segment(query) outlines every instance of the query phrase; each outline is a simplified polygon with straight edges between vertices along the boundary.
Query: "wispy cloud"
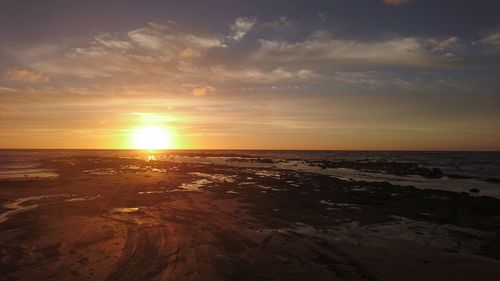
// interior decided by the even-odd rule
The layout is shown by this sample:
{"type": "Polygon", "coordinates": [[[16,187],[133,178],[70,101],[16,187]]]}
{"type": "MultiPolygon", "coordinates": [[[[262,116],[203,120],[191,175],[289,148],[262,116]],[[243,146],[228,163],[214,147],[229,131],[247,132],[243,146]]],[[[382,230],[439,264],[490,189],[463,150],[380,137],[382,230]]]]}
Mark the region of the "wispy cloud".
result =
{"type": "Polygon", "coordinates": [[[83,45],[81,39],[68,43],[67,42],[51,45],[40,45],[24,50],[17,51],[18,59],[41,72],[67,76],[75,76],[81,78],[117,77],[119,75],[124,78],[128,75],[152,77],[150,75],[171,75],[175,72],[176,66],[179,60],[200,58],[208,49],[227,47],[222,39],[215,35],[202,35],[186,31],[170,22],[162,24],[150,23],[148,26],[134,29],[123,34],[98,34],[87,40],[83,45]]]}
{"type": "Polygon", "coordinates": [[[500,47],[500,31],[496,32],[494,32],[489,34],[483,38],[482,38],[481,42],[484,44],[489,44],[494,45],[500,47]]]}
{"type": "Polygon", "coordinates": [[[180,51],[179,55],[181,59],[186,59],[197,58],[201,56],[201,55],[200,51],[192,49],[193,48],[188,47],[180,51]]]}
{"type": "Polygon", "coordinates": [[[322,76],[310,69],[305,69],[291,70],[280,67],[267,71],[254,67],[250,67],[239,69],[229,68],[221,66],[215,66],[211,68],[211,72],[216,79],[222,81],[232,80],[233,81],[241,81],[258,83],[262,83],[282,81],[289,81],[297,79],[300,80],[306,80],[318,78],[322,76]]]}
{"type": "MultiPolygon", "coordinates": [[[[108,81],[114,84],[118,81],[130,84],[131,81],[136,81],[134,85],[149,83],[157,87],[164,85],[170,88],[170,92],[178,90],[186,92],[177,85],[188,83],[194,83],[202,85],[213,84],[209,81],[224,81],[265,83],[291,80],[295,79],[306,80],[319,78],[321,75],[312,69],[300,67],[263,66],[249,60],[250,64],[243,67],[235,66],[233,62],[222,57],[210,57],[211,49],[222,49],[237,48],[232,44],[226,44],[220,35],[208,34],[200,34],[188,31],[174,23],[169,22],[162,24],[149,23],[146,27],[137,28],[123,33],[108,34],[100,33],[91,37],[83,45],[81,39],[71,43],[62,43],[58,45],[41,45],[18,51],[18,59],[39,72],[62,76],[69,76],[89,80],[99,80],[97,83],[103,86],[108,81]]],[[[238,18],[232,29],[240,40],[254,25],[256,20],[252,18],[238,18]]],[[[283,27],[291,24],[287,18],[282,17],[274,21],[265,22],[266,26],[261,28],[274,29],[283,27]]],[[[193,94],[200,96],[213,92],[212,88],[197,89],[193,94]]]]}
{"type": "Polygon", "coordinates": [[[8,71],[7,71],[4,76],[6,80],[19,81],[37,83],[45,83],[49,82],[49,77],[48,75],[44,75],[40,73],[32,72],[27,70],[21,69],[13,69],[8,71]]]}
{"type": "Polygon", "coordinates": [[[209,94],[215,93],[216,89],[215,87],[209,86],[206,86],[202,87],[198,87],[193,89],[192,92],[193,95],[199,97],[205,96],[209,94]]]}
{"type": "Polygon", "coordinates": [[[378,72],[374,71],[360,72],[343,72],[339,71],[334,73],[333,78],[337,81],[344,83],[356,85],[382,86],[383,82],[378,72]]]}
{"type": "Polygon", "coordinates": [[[0,94],[5,93],[10,93],[17,92],[18,90],[13,88],[5,87],[0,87],[0,94]]]}
{"type": "Polygon", "coordinates": [[[246,34],[252,30],[252,29],[255,25],[257,21],[256,18],[248,17],[238,17],[232,25],[231,23],[230,29],[232,30],[232,34],[228,37],[236,41],[238,41],[245,37],[246,34]]]}
{"type": "Polygon", "coordinates": [[[140,46],[156,50],[160,49],[169,50],[175,49],[180,46],[189,46],[196,49],[205,49],[217,47],[225,47],[225,46],[222,40],[214,36],[203,36],[185,32],[178,26],[171,22],[163,24],[151,23],[146,27],[140,28],[130,31],[127,35],[132,41],[140,46]]]}
{"type": "Polygon", "coordinates": [[[264,22],[260,25],[260,29],[270,29],[274,30],[281,31],[292,28],[295,25],[293,21],[289,18],[285,16],[282,16],[270,21],[264,22]]]}
{"type": "Polygon", "coordinates": [[[469,81],[464,81],[460,77],[456,77],[451,75],[444,75],[440,73],[421,72],[417,72],[410,75],[385,71],[354,71],[350,72],[336,71],[332,76],[333,80],[339,83],[339,85],[347,85],[351,88],[362,89],[366,90],[383,89],[421,91],[434,91],[439,89],[444,90],[451,90],[455,92],[464,91],[473,91],[473,89],[482,89],[481,86],[469,81]]]}
{"type": "Polygon", "coordinates": [[[276,87],[292,85],[350,85],[354,88],[358,85],[365,87],[396,87],[406,89],[410,88],[404,81],[396,83],[388,77],[376,75],[378,71],[389,66],[402,66],[414,69],[443,67],[450,68],[467,66],[466,55],[476,51],[485,53],[472,58],[477,60],[474,66],[490,63],[499,39],[498,33],[490,33],[477,40],[476,46],[468,39],[455,36],[443,37],[407,37],[397,36],[375,40],[369,40],[334,37],[329,31],[317,30],[304,35],[277,36],[275,31],[296,26],[287,16],[258,22],[255,18],[238,17],[225,35],[207,32],[201,33],[169,21],[160,24],[150,23],[141,27],[114,33],[97,33],[85,39],[78,37],[57,42],[51,45],[40,45],[24,49],[10,51],[21,65],[29,66],[30,71],[18,70],[15,65],[8,66],[15,70],[6,74],[5,80],[20,80],[36,82],[47,82],[50,76],[73,86],[91,85],[98,91],[111,95],[117,92],[133,95],[156,93],[167,95],[179,94],[205,96],[216,91],[222,95],[226,88],[276,87]],[[244,47],[236,43],[235,39],[241,40],[249,31],[263,37],[244,47]]]}
{"type": "Polygon", "coordinates": [[[413,1],[414,0],[383,0],[383,3],[389,5],[399,5],[406,4],[413,1]]]}
{"type": "Polygon", "coordinates": [[[277,61],[284,61],[300,63],[305,62],[330,60],[336,62],[346,62],[391,65],[405,65],[426,66],[446,64],[457,57],[456,51],[459,50],[460,42],[457,37],[452,37],[440,39],[434,38],[404,37],[397,37],[385,40],[371,41],[361,41],[332,38],[327,31],[316,31],[311,34],[310,37],[303,41],[294,42],[263,39],[259,39],[260,47],[252,56],[257,59],[265,59],[277,61]]]}

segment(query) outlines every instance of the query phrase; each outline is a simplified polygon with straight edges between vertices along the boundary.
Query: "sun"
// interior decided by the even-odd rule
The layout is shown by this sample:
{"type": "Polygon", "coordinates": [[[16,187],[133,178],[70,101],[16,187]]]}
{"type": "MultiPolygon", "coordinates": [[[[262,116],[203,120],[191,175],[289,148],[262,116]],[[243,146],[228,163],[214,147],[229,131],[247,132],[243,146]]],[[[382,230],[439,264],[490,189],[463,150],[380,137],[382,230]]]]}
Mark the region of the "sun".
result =
{"type": "Polygon", "coordinates": [[[147,127],[141,127],[133,130],[132,137],[132,145],[134,149],[152,150],[169,149],[173,148],[173,135],[171,131],[166,128],[154,126],[149,126],[147,127]]]}

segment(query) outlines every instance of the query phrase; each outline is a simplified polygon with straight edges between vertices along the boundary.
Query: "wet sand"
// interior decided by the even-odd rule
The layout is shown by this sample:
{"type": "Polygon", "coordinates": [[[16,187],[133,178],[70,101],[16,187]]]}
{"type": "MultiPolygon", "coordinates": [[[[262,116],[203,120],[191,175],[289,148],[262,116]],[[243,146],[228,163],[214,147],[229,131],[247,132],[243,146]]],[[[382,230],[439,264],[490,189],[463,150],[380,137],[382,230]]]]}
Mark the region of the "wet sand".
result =
{"type": "Polygon", "coordinates": [[[274,168],[250,168],[220,165],[98,157],[69,157],[44,161],[42,168],[52,169],[60,175],[56,178],[0,180],[0,280],[7,280],[499,280],[500,272],[500,200],[488,197],[477,197],[453,192],[402,187],[383,182],[348,181],[327,175],[274,168]]]}

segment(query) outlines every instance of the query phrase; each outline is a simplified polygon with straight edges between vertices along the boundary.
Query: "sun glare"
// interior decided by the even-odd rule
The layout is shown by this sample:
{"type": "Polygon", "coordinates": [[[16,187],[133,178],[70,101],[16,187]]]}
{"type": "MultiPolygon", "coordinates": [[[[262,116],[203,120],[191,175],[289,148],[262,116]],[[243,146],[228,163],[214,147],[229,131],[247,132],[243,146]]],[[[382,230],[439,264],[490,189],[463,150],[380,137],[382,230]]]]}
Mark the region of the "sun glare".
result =
{"type": "Polygon", "coordinates": [[[133,131],[132,138],[132,145],[134,149],[153,150],[164,149],[168,149],[173,148],[172,137],[172,133],[165,128],[153,126],[143,127],[137,129],[133,131]]]}

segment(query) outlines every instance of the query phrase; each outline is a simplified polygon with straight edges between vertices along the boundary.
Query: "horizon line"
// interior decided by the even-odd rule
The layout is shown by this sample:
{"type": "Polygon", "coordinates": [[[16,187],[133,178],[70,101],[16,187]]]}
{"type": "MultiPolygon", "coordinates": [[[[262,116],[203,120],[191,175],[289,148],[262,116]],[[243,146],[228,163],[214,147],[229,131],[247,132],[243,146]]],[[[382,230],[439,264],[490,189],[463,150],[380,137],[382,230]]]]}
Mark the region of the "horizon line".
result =
{"type": "Polygon", "coordinates": [[[227,148],[183,148],[161,149],[157,149],[149,150],[145,149],[123,148],[0,148],[0,150],[97,150],[130,151],[153,151],[157,152],[176,151],[190,151],[188,150],[197,151],[313,151],[324,152],[328,151],[351,152],[493,152],[498,153],[500,150],[443,150],[431,149],[427,150],[423,149],[422,150],[416,149],[402,149],[396,150],[379,149],[381,150],[373,149],[274,149],[268,148],[264,149],[250,148],[233,148],[235,149],[227,148]]]}

